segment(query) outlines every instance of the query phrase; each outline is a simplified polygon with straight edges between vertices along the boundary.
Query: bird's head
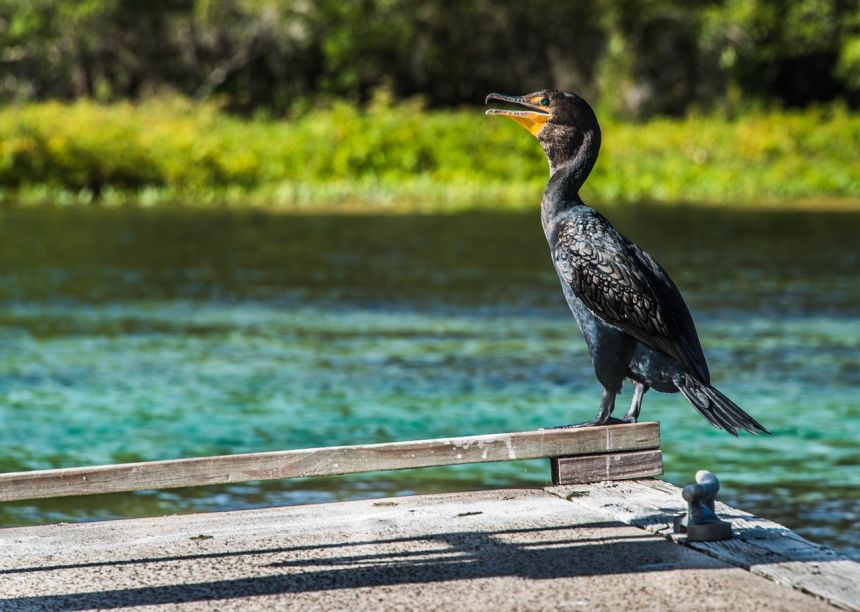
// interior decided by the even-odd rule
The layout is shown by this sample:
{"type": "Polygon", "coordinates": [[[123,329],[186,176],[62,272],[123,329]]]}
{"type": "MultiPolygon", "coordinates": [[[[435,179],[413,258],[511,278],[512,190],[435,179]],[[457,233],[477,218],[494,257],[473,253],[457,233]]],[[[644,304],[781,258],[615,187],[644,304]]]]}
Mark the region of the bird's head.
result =
{"type": "Polygon", "coordinates": [[[568,161],[581,156],[589,158],[593,164],[600,146],[600,128],[594,111],[586,101],[575,93],[548,89],[520,96],[514,96],[492,93],[487,96],[486,103],[494,100],[518,105],[528,110],[490,109],[486,111],[486,115],[499,115],[509,117],[524,127],[535,136],[542,146],[550,164],[551,172],[568,161]]]}

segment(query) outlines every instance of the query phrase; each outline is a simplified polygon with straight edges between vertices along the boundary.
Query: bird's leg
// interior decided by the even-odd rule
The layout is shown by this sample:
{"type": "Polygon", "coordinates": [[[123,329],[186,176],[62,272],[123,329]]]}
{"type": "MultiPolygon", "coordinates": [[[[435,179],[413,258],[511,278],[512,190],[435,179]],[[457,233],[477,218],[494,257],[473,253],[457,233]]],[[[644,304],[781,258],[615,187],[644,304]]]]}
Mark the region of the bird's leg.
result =
{"type": "Polygon", "coordinates": [[[581,423],[555,427],[552,429],[561,429],[576,428],[614,424],[620,424],[626,422],[611,416],[614,406],[617,392],[611,392],[604,389],[600,405],[599,413],[597,417],[589,421],[581,423]]]}
{"type": "Polygon", "coordinates": [[[641,409],[641,405],[644,394],[648,391],[649,387],[642,383],[636,382],[629,410],[622,419],[623,422],[630,423],[637,423],[641,409]]]}

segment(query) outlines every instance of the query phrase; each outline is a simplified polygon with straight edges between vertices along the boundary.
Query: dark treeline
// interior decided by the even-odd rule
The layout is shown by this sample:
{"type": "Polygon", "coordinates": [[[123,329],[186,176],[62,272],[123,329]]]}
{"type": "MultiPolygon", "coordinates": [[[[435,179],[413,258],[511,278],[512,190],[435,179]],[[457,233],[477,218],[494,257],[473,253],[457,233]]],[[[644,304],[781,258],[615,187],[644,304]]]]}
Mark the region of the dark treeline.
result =
{"type": "Polygon", "coordinates": [[[841,99],[856,107],[860,102],[860,0],[519,0],[462,2],[431,0],[0,0],[0,101],[84,97],[111,100],[173,91],[200,99],[217,97],[233,110],[248,111],[264,108],[278,114],[330,96],[364,100],[382,86],[399,97],[422,96],[432,107],[480,103],[487,91],[526,92],[549,85],[576,90],[622,117],[679,114],[691,109],[735,108],[750,101],[796,106],[841,99]]]}

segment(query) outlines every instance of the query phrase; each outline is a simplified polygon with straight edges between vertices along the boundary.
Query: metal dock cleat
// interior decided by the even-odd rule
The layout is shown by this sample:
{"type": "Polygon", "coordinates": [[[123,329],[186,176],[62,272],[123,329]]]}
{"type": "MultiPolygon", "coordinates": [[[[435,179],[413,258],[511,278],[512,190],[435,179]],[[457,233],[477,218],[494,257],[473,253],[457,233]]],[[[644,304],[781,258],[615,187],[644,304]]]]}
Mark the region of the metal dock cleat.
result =
{"type": "Polygon", "coordinates": [[[715,498],[720,486],[718,478],[712,472],[701,470],[696,473],[696,484],[691,484],[684,487],[682,494],[688,505],[688,511],[675,517],[674,528],[674,533],[686,533],[688,541],[716,541],[733,538],[731,523],[720,520],[715,512],[715,498]]]}

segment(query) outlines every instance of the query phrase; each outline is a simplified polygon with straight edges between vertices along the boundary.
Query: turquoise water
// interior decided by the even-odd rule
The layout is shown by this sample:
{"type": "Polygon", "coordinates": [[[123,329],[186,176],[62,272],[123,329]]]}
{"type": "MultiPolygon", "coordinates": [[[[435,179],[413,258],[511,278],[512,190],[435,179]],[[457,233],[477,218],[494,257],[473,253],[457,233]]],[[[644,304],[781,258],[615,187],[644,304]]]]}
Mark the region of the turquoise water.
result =
{"type": "MultiPolygon", "coordinates": [[[[600,392],[579,333],[565,308],[538,222],[537,213],[385,217],[295,217],[245,213],[39,210],[0,212],[0,470],[7,471],[522,430],[588,419],[596,412],[600,392]]],[[[679,395],[647,394],[642,418],[662,421],[667,480],[684,485],[697,469],[710,469],[722,477],[724,500],[787,524],[805,535],[860,558],[860,399],[860,308],[859,214],[755,213],[637,208],[605,211],[611,220],[664,264],[684,292],[698,325],[715,383],[774,432],[774,436],[733,438],[710,427],[679,395]]],[[[108,518],[547,483],[546,463],[531,461],[6,504],[0,507],[0,525],[108,518]]],[[[630,399],[626,388],[618,410],[630,399]]]]}

